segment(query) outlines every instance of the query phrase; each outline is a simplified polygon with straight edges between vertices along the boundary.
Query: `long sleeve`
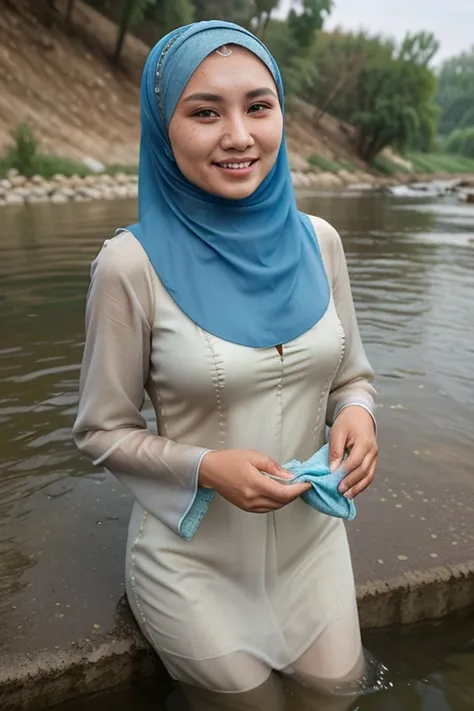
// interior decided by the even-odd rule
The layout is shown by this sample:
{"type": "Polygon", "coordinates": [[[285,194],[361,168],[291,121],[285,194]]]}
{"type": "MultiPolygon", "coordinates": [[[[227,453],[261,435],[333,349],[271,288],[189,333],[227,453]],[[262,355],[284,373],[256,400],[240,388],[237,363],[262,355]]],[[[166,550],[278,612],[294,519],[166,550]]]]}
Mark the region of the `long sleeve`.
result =
{"type": "Polygon", "coordinates": [[[326,222],[318,221],[322,227],[316,228],[318,233],[325,233],[324,240],[325,244],[323,248],[326,253],[326,261],[328,268],[328,275],[332,284],[332,289],[335,306],[344,334],[344,350],[342,359],[331,388],[328,400],[326,419],[327,425],[331,427],[340,411],[350,405],[357,405],[366,409],[374,419],[374,396],[376,391],[371,384],[374,378],[374,372],[367,358],[361,339],[357,322],[346,261],[342,244],[339,233],[326,222]]]}
{"type": "Polygon", "coordinates": [[[144,507],[175,532],[179,533],[180,523],[191,506],[196,493],[199,465],[207,449],[179,443],[151,433],[141,412],[149,373],[153,315],[154,311],[152,279],[146,267],[146,259],[138,243],[130,250],[130,237],[124,247],[124,237],[120,235],[105,244],[92,266],[91,279],[86,308],[86,338],[81,371],[79,409],[73,429],[73,437],[78,448],[97,465],[101,464],[124,484],[144,507]]]}

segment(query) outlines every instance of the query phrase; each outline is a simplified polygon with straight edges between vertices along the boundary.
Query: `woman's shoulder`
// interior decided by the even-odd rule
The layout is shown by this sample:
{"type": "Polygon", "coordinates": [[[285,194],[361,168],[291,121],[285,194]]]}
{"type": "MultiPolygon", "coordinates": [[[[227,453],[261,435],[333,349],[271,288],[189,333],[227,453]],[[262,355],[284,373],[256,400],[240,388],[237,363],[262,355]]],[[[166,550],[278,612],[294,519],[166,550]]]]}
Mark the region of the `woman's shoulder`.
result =
{"type": "Polygon", "coordinates": [[[328,222],[322,218],[311,215],[307,215],[313,226],[315,233],[323,259],[326,264],[331,264],[339,259],[343,250],[341,238],[337,230],[328,222]]]}
{"type": "Polygon", "coordinates": [[[115,274],[132,278],[136,275],[142,275],[147,268],[148,259],[141,245],[131,232],[125,230],[118,230],[114,236],[104,241],[100,250],[93,262],[92,267],[93,272],[98,269],[103,273],[111,275],[115,274]]]}

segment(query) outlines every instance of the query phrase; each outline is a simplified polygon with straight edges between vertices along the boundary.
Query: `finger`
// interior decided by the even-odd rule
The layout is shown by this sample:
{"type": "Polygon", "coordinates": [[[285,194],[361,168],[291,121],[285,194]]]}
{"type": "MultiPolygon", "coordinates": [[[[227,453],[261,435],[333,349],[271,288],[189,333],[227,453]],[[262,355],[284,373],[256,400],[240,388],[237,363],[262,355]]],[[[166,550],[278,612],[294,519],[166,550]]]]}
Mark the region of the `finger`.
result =
{"type": "Polygon", "coordinates": [[[297,498],[311,488],[311,484],[307,483],[283,484],[267,477],[260,475],[260,479],[257,484],[260,494],[265,497],[282,505],[290,502],[297,498]]]}
{"type": "Polygon", "coordinates": [[[346,475],[339,486],[339,491],[346,494],[351,488],[357,484],[368,475],[373,463],[373,461],[376,453],[370,452],[365,456],[360,465],[349,474],[346,475]]]}
{"type": "Polygon", "coordinates": [[[346,496],[349,498],[354,498],[368,487],[372,482],[374,478],[377,464],[377,457],[369,468],[367,476],[365,477],[355,485],[347,491],[346,496]]]}
{"type": "Polygon", "coordinates": [[[249,463],[260,472],[264,472],[271,475],[286,479],[290,479],[293,475],[285,470],[272,458],[267,455],[262,454],[258,452],[254,452],[249,458],[249,463]]]}
{"type": "Polygon", "coordinates": [[[329,439],[329,462],[330,470],[333,472],[337,470],[343,460],[345,452],[347,440],[347,432],[340,429],[333,430],[332,428],[329,439]]]}
{"type": "Polygon", "coordinates": [[[354,471],[359,467],[360,467],[366,456],[373,451],[375,451],[375,447],[373,447],[373,441],[365,440],[358,440],[352,448],[348,457],[343,463],[341,468],[347,475],[354,471]]]}

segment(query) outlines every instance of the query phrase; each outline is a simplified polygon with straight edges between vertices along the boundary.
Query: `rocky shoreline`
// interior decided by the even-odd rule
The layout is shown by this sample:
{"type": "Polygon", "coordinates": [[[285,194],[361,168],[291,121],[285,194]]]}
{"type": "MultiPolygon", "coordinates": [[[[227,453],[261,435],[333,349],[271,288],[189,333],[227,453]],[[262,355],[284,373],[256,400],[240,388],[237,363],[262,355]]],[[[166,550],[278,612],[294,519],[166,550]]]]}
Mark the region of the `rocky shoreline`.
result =
{"type": "MultiPolygon", "coordinates": [[[[86,202],[96,200],[137,199],[138,193],[138,175],[121,172],[111,175],[103,173],[89,175],[85,177],[57,175],[50,180],[38,175],[28,178],[20,174],[15,170],[10,170],[6,179],[0,180],[0,206],[43,203],[62,204],[70,202],[86,202]]],[[[420,186],[423,184],[446,183],[437,190],[438,194],[456,193],[461,201],[474,202],[474,176],[439,174],[414,174],[402,173],[392,176],[379,176],[363,171],[352,171],[342,170],[338,173],[310,171],[291,171],[293,183],[296,189],[370,191],[391,190],[400,186],[413,186],[415,192],[422,192],[420,186]]]]}
{"type": "Polygon", "coordinates": [[[71,202],[84,202],[96,200],[136,199],[138,194],[138,176],[119,173],[114,175],[100,174],[83,177],[76,175],[69,178],[59,174],[49,180],[38,175],[28,179],[12,169],[5,180],[0,180],[0,206],[15,205],[27,203],[46,203],[61,204],[71,202]]]}

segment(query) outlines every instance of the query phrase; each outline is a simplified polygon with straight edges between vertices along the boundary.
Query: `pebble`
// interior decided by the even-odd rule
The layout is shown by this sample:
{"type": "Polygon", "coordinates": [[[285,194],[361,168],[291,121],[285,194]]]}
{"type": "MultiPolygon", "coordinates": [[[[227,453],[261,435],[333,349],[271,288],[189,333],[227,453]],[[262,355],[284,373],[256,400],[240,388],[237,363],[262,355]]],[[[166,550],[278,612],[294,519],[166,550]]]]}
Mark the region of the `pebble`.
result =
{"type": "Polygon", "coordinates": [[[21,175],[15,170],[10,170],[7,179],[0,180],[0,207],[16,204],[30,203],[32,204],[41,203],[64,204],[71,201],[78,202],[87,202],[93,200],[104,200],[137,199],[138,193],[138,176],[121,173],[114,175],[103,174],[91,175],[82,178],[76,174],[70,178],[60,174],[55,175],[51,181],[36,174],[29,179],[21,175]]]}

